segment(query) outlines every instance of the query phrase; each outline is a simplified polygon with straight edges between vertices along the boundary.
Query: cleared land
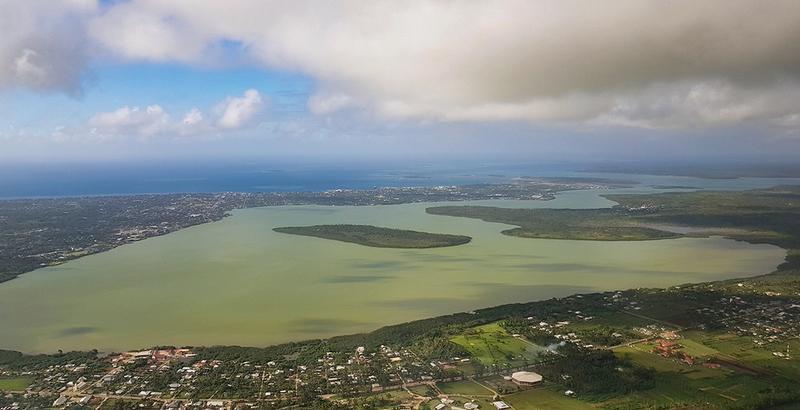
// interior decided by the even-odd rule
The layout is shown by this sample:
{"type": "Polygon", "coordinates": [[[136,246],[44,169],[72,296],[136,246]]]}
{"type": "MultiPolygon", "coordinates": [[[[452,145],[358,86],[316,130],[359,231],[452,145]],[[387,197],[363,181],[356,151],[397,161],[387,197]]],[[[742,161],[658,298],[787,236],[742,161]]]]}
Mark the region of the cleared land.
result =
{"type": "Polygon", "coordinates": [[[542,347],[512,335],[497,322],[472,328],[450,339],[454,343],[461,346],[471,353],[472,359],[477,359],[483,364],[489,366],[516,366],[537,361],[546,349],[542,347]]]}
{"type": "Polygon", "coordinates": [[[378,227],[366,225],[335,224],[337,225],[321,225],[273,228],[273,230],[280,233],[308,236],[357,244],[371,247],[392,248],[432,248],[454,246],[465,244],[471,242],[471,237],[467,236],[434,233],[378,227]]]}
{"type": "Polygon", "coordinates": [[[33,381],[33,379],[29,377],[17,377],[15,378],[0,378],[0,391],[24,391],[33,381]]]}
{"type": "Polygon", "coordinates": [[[470,380],[459,381],[446,383],[439,383],[438,386],[441,391],[446,394],[468,396],[492,396],[492,392],[475,382],[470,380]]]}
{"type": "Polygon", "coordinates": [[[591,405],[573,398],[564,395],[564,390],[558,386],[551,385],[550,385],[522,391],[504,397],[504,400],[512,405],[515,409],[532,410],[536,409],[547,410],[556,410],[593,409],[591,405]]]}

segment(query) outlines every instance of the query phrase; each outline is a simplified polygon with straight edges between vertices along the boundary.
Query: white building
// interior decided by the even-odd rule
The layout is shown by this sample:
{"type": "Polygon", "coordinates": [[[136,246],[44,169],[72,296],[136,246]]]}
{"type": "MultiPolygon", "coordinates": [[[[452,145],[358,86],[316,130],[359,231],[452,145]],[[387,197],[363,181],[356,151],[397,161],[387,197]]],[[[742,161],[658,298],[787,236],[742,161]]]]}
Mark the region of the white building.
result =
{"type": "Polygon", "coordinates": [[[537,373],[533,372],[524,371],[520,371],[512,374],[512,380],[516,383],[520,385],[530,386],[539,383],[543,380],[542,376],[537,373]]]}
{"type": "Polygon", "coordinates": [[[512,407],[503,401],[496,401],[492,403],[494,407],[498,410],[502,410],[509,409],[512,407]]]}

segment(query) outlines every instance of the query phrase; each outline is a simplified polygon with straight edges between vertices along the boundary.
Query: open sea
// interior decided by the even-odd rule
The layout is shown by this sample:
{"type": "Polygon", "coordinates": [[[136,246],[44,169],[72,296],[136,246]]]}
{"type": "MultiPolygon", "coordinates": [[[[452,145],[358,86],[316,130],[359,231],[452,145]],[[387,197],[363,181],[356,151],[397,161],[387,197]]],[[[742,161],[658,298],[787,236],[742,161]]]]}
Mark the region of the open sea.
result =
{"type": "Polygon", "coordinates": [[[333,189],[367,189],[376,187],[457,185],[481,183],[502,183],[522,176],[545,177],[590,177],[611,178],[638,182],[644,185],[677,185],[708,189],[750,189],[781,184],[800,183],[798,178],[764,178],[708,179],[704,178],[580,172],[587,168],[587,164],[495,161],[339,162],[335,163],[252,160],[207,162],[201,161],[70,163],[55,163],[0,164],[0,198],[52,197],[200,192],[270,192],[321,191],[333,189]]]}

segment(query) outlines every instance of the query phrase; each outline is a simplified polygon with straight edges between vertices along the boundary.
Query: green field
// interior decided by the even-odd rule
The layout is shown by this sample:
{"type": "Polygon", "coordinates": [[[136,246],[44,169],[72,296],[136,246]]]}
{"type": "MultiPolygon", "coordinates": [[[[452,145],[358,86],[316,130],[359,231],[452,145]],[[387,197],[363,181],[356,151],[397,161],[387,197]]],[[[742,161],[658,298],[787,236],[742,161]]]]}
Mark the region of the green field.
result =
{"type": "Polygon", "coordinates": [[[671,372],[658,372],[656,380],[656,387],[652,389],[633,393],[629,395],[619,397],[602,403],[602,407],[624,407],[628,405],[636,404],[640,408],[663,406],[677,407],[689,405],[693,403],[708,403],[718,408],[726,408],[741,404],[750,397],[754,397],[759,392],[771,387],[770,381],[747,375],[730,373],[719,377],[693,378],[688,375],[671,372]]]}
{"type": "Polygon", "coordinates": [[[23,391],[33,382],[33,378],[23,377],[17,377],[15,378],[0,378],[0,391],[23,391]]]}
{"type": "Polygon", "coordinates": [[[436,396],[436,392],[430,387],[427,385],[418,385],[420,386],[415,386],[409,387],[409,390],[415,394],[422,396],[431,397],[432,397],[436,396]]]}
{"type": "MultiPolygon", "coordinates": [[[[655,388],[635,393],[626,397],[621,397],[602,403],[603,406],[616,407],[623,407],[627,405],[676,406],[702,402],[718,407],[746,406],[747,401],[770,388],[782,385],[784,389],[791,385],[791,378],[797,376],[798,362],[791,360],[775,360],[769,349],[754,349],[749,339],[729,334],[718,334],[699,331],[688,331],[683,333],[684,338],[675,341],[683,346],[683,351],[695,357],[720,357],[724,359],[734,359],[743,365],[757,370],[764,369],[788,376],[785,380],[763,377],[766,376],[746,369],[729,368],[711,369],[698,365],[691,366],[651,353],[652,343],[644,343],[614,349],[615,353],[630,360],[640,366],[653,368],[658,371],[655,388]]],[[[795,345],[800,349],[800,342],[795,345]]]]}
{"type": "Polygon", "coordinates": [[[564,395],[564,390],[557,386],[543,386],[511,394],[503,397],[504,400],[518,410],[569,410],[592,409],[592,406],[575,398],[568,397],[564,395]]]}
{"type": "Polygon", "coordinates": [[[442,392],[446,394],[469,396],[492,396],[493,393],[474,381],[467,380],[452,382],[436,384],[442,392]]]}
{"type": "Polygon", "coordinates": [[[450,339],[453,342],[467,349],[473,358],[488,366],[516,366],[535,362],[546,349],[522,339],[514,337],[501,327],[498,322],[472,328],[450,339]]]}
{"type": "Polygon", "coordinates": [[[358,244],[372,247],[414,249],[433,248],[455,246],[469,243],[472,238],[468,236],[433,233],[377,227],[368,225],[335,224],[337,225],[320,225],[273,228],[274,232],[314,237],[358,244]]]}
{"type": "Polygon", "coordinates": [[[686,332],[690,337],[716,349],[726,357],[736,360],[756,371],[762,371],[779,375],[791,379],[800,379],[800,340],[794,338],[787,343],[775,343],[762,346],[755,346],[750,338],[743,337],[727,333],[701,332],[686,332]],[[772,352],[786,353],[787,346],[790,354],[788,358],[777,358],[772,352]]]}
{"type": "Polygon", "coordinates": [[[691,366],[681,363],[677,360],[663,357],[651,352],[652,344],[641,343],[633,346],[627,346],[614,349],[615,354],[621,357],[629,359],[638,365],[647,368],[652,368],[659,372],[670,372],[679,373],[687,377],[693,378],[721,377],[728,373],[726,370],[718,369],[712,369],[697,365],[691,366]]]}

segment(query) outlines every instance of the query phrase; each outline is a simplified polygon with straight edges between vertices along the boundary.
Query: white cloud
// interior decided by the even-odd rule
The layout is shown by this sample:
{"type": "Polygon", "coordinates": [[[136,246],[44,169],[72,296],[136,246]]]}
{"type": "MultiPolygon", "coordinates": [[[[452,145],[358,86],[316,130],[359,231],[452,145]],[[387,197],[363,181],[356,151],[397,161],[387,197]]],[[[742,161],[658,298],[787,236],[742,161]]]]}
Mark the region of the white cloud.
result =
{"type": "Polygon", "coordinates": [[[138,107],[132,107],[126,106],[110,112],[100,113],[93,116],[88,123],[91,128],[102,134],[149,136],[165,132],[173,128],[174,124],[172,124],[170,117],[160,105],[150,105],[143,110],[138,107]]]}
{"type": "MultiPolygon", "coordinates": [[[[210,58],[208,50],[224,40],[241,43],[245,52],[268,67],[302,71],[316,78],[323,92],[308,101],[312,112],[325,113],[352,106],[368,106],[385,115],[418,117],[457,121],[518,120],[547,121],[594,121],[598,117],[625,116],[625,105],[680,110],[681,106],[666,104],[660,95],[645,93],[649,101],[635,95],[657,86],[671,95],[685,92],[686,85],[723,84],[730,90],[719,100],[701,89],[698,98],[712,99],[713,111],[694,118],[712,125],[722,119],[747,121],[751,109],[771,117],[783,111],[776,100],[764,99],[761,107],[744,107],[735,97],[775,89],[784,81],[800,77],[800,3],[794,0],[756,1],[752,0],[664,1],[617,0],[612,2],[503,0],[475,2],[413,1],[401,4],[390,0],[321,2],[310,0],[285,1],[235,0],[220,2],[209,0],[136,0],[117,6],[93,23],[92,35],[107,48],[125,57],[165,61],[195,61],[210,58]],[[130,36],[158,43],[153,50],[125,39],[130,36]],[[144,29],[128,21],[145,21],[144,29]]],[[[681,112],[664,115],[678,119],[681,112]]]]}
{"type": "Polygon", "coordinates": [[[184,115],[182,123],[188,126],[193,126],[202,123],[204,119],[202,112],[198,108],[194,108],[188,112],[184,115]]]}
{"type": "Polygon", "coordinates": [[[253,89],[248,89],[242,97],[230,97],[220,104],[219,111],[222,113],[216,123],[218,127],[225,129],[232,129],[239,128],[247,124],[259,113],[263,106],[263,102],[261,94],[257,91],[253,89]]]}
{"type": "Polygon", "coordinates": [[[181,19],[174,19],[167,15],[151,13],[134,3],[122,3],[109,9],[104,13],[93,19],[89,25],[89,32],[96,43],[113,51],[126,58],[159,61],[167,60],[188,61],[196,60],[201,54],[204,48],[204,43],[213,39],[203,37],[203,33],[195,31],[181,19]]]}
{"type": "Polygon", "coordinates": [[[206,117],[198,108],[194,108],[183,114],[180,121],[176,121],[159,105],[150,105],[145,108],[125,106],[112,111],[98,113],[91,117],[86,125],[92,134],[105,138],[110,136],[133,137],[147,137],[164,135],[171,136],[191,136],[239,129],[251,124],[253,120],[260,111],[263,105],[261,94],[255,90],[251,89],[246,91],[242,97],[228,97],[217,105],[218,115],[209,122],[206,117]]]}
{"type": "MultiPolygon", "coordinates": [[[[28,0],[0,2],[0,88],[19,87],[77,92],[89,56],[156,62],[178,62],[203,65],[219,63],[221,44],[238,44],[236,51],[268,68],[302,72],[314,78],[320,92],[307,101],[311,113],[324,114],[355,107],[369,109],[388,117],[435,119],[445,121],[523,121],[618,125],[664,128],[701,127],[755,122],[795,128],[800,86],[800,3],[795,0],[710,0],[698,3],[692,0],[655,1],[521,0],[453,1],[413,0],[399,4],[393,0],[356,1],[276,0],[131,0],[98,6],[95,0],[28,0]]],[[[169,129],[234,129],[248,124],[264,103],[257,92],[223,102],[215,118],[190,116],[169,129]]],[[[148,117],[145,110],[130,115],[148,117]]]]}
{"type": "Polygon", "coordinates": [[[308,102],[309,108],[314,114],[326,114],[341,110],[342,109],[356,105],[355,99],[350,95],[338,93],[338,94],[319,93],[310,97],[308,102]]]}
{"type": "Polygon", "coordinates": [[[58,90],[73,93],[79,92],[81,78],[85,69],[88,51],[85,30],[85,21],[96,9],[96,2],[87,0],[59,1],[34,0],[0,2],[0,25],[2,32],[0,39],[0,89],[12,87],[25,87],[40,90],[58,90]]]}

